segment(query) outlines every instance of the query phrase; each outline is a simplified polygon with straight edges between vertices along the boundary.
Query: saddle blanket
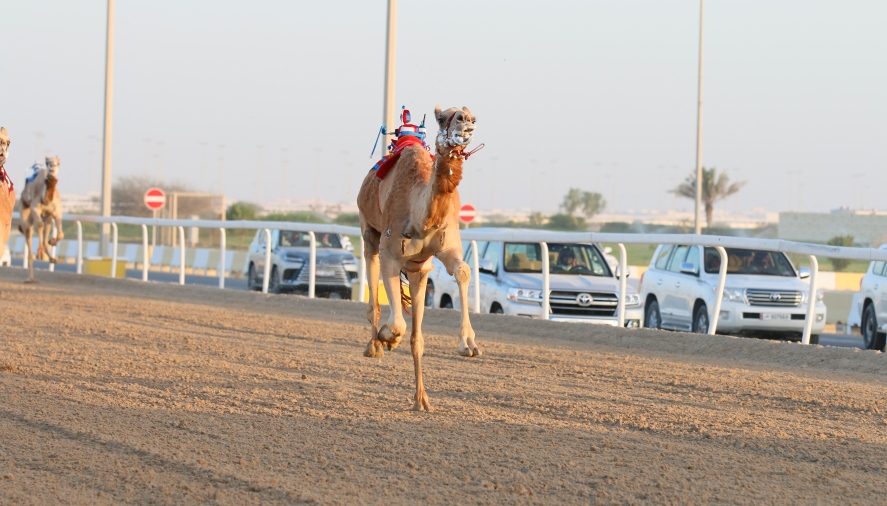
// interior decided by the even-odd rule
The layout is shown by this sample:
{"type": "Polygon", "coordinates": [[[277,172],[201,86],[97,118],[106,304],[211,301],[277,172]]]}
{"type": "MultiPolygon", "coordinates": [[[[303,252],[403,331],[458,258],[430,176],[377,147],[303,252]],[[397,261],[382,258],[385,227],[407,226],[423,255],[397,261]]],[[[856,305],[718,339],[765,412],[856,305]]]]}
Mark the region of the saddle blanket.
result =
{"type": "Polygon", "coordinates": [[[423,146],[426,150],[427,148],[424,141],[417,137],[408,135],[397,139],[395,142],[395,146],[392,152],[380,160],[372,168],[377,172],[377,176],[380,180],[384,178],[387,173],[396,163],[402,150],[409,146],[414,145],[423,146]]]}

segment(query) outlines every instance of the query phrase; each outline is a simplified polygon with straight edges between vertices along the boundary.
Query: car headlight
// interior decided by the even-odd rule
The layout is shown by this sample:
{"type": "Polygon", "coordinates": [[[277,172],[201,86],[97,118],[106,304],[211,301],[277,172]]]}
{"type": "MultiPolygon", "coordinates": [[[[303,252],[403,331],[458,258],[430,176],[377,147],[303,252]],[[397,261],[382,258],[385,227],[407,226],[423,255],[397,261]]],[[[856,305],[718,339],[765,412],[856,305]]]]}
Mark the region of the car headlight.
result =
{"type": "MultiPolygon", "coordinates": [[[[745,297],[744,290],[739,288],[725,287],[722,300],[737,302],[745,302],[745,297]]],[[[717,293],[717,286],[712,287],[713,292],[717,293]]]]}
{"type": "MultiPolygon", "coordinates": [[[[824,295],[824,290],[819,288],[816,292],[816,301],[818,302],[823,301],[824,295]]],[[[806,291],[802,291],[801,294],[801,304],[803,304],[807,303],[807,298],[808,292],[806,291]]]]}
{"type": "Polygon", "coordinates": [[[640,295],[636,293],[629,293],[631,294],[626,294],[624,302],[626,307],[633,307],[640,306],[640,295]]]}
{"type": "Polygon", "coordinates": [[[520,288],[510,288],[507,293],[507,299],[513,302],[541,305],[542,301],[542,291],[538,289],[520,288]]]}
{"type": "Polygon", "coordinates": [[[352,257],[347,257],[343,259],[343,266],[346,271],[351,272],[357,272],[357,267],[356,260],[352,257]]]}

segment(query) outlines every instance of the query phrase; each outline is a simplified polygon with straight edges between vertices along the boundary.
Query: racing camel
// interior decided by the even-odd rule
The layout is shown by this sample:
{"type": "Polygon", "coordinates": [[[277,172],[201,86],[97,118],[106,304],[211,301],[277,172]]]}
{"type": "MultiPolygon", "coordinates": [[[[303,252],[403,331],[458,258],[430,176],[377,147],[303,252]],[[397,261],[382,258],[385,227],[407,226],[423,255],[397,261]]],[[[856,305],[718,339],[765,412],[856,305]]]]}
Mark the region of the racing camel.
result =
{"type": "MultiPolygon", "coordinates": [[[[435,110],[435,117],[439,127],[433,158],[424,145],[424,141],[416,142],[410,136],[398,134],[398,145],[387,160],[394,165],[371,170],[364,179],[358,195],[358,202],[370,298],[366,317],[372,326],[371,338],[364,352],[366,357],[380,357],[384,355],[383,347],[393,350],[400,342],[407,328],[401,310],[402,300],[400,275],[403,271],[408,279],[412,301],[412,326],[410,340],[416,384],[414,410],[431,410],[422,375],[423,337],[421,329],[428,273],[433,269],[431,258],[436,256],[458,283],[461,300],[461,323],[458,353],[464,357],[481,356],[469,319],[467,297],[470,269],[462,259],[463,255],[457,214],[460,207],[458,186],[462,178],[464,159],[471,154],[463,150],[471,142],[476,119],[467,108],[450,108],[443,112],[438,104],[435,110]],[[380,310],[378,291],[380,274],[388,295],[390,311],[388,322],[379,328],[380,310]]],[[[408,123],[408,110],[404,117],[404,123],[408,123]]]]}

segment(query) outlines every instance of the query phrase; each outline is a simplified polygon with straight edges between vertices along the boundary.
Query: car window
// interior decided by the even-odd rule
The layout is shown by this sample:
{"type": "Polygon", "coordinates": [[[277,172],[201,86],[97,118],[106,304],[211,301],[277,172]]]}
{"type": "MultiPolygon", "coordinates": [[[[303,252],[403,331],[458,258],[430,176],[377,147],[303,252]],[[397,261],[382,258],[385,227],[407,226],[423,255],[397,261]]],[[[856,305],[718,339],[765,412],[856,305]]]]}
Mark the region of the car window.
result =
{"type": "MultiPolygon", "coordinates": [[[[470,241],[468,241],[468,245],[464,248],[463,259],[467,264],[472,265],[472,253],[470,245],[470,241]]],[[[488,241],[477,241],[478,255],[478,259],[483,258],[483,254],[488,243],[488,241]]]]}
{"type": "Polygon", "coordinates": [[[342,249],[342,244],[338,234],[330,233],[317,233],[315,239],[316,237],[316,246],[319,248],[325,248],[342,249]]]}
{"type": "Polygon", "coordinates": [[[576,243],[548,243],[549,253],[549,265],[550,273],[557,274],[573,274],[611,277],[611,272],[605,258],[598,247],[590,244],[576,243]]]}
{"type": "MultiPolygon", "coordinates": [[[[796,276],[795,270],[787,256],[783,252],[726,248],[728,260],[727,273],[732,274],[748,274],[782,276],[796,276]]],[[[715,248],[705,248],[705,273],[718,273],[720,265],[720,257],[715,248]]]]}
{"type": "Polygon", "coordinates": [[[685,262],[690,264],[693,266],[697,273],[700,272],[699,265],[700,267],[699,248],[696,246],[691,246],[688,252],[685,262]]]}
{"type": "Polygon", "coordinates": [[[885,262],[873,262],[872,273],[878,275],[883,276],[884,274],[884,270],[885,262]]]}
{"type": "MultiPolygon", "coordinates": [[[[279,239],[279,245],[283,247],[306,247],[310,246],[310,236],[307,232],[293,231],[281,231],[279,239]]],[[[318,248],[320,244],[318,240],[318,248]]]]}
{"type": "Polygon", "coordinates": [[[499,253],[500,245],[502,243],[490,242],[485,251],[482,258],[488,260],[492,263],[492,271],[496,272],[498,268],[499,253]]]}
{"type": "Polygon", "coordinates": [[[258,230],[256,234],[256,239],[255,237],[256,244],[260,247],[264,246],[265,242],[265,235],[264,230],[258,230]]]}
{"type": "Polygon", "coordinates": [[[666,268],[669,255],[672,249],[672,245],[667,245],[661,247],[658,255],[655,262],[655,268],[664,270],[666,268]]]}
{"type": "Polygon", "coordinates": [[[680,272],[680,267],[681,263],[685,260],[689,246],[681,245],[675,248],[675,251],[670,260],[668,264],[667,270],[673,272],[680,272]]]}

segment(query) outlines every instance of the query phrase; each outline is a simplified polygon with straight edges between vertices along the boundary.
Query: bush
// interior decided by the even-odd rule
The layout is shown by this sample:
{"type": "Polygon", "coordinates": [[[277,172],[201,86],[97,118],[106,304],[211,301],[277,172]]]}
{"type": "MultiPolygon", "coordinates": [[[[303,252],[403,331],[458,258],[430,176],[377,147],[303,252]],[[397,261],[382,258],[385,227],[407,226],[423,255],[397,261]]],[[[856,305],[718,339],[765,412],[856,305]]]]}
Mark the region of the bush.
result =
{"type": "MultiPolygon", "coordinates": [[[[827,244],[834,246],[843,246],[852,247],[854,244],[854,237],[848,235],[846,236],[836,236],[828,240],[827,244]]],[[[846,269],[852,261],[850,259],[834,258],[830,258],[833,268],[836,272],[840,272],[846,269]]]]}

